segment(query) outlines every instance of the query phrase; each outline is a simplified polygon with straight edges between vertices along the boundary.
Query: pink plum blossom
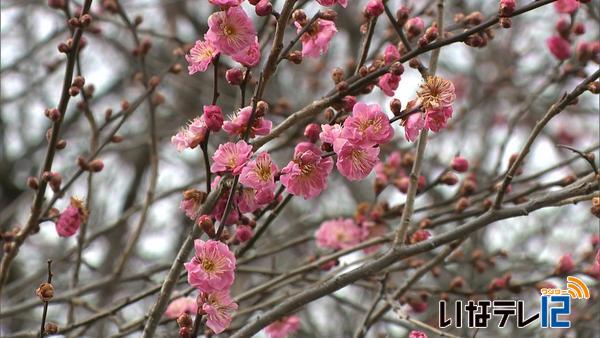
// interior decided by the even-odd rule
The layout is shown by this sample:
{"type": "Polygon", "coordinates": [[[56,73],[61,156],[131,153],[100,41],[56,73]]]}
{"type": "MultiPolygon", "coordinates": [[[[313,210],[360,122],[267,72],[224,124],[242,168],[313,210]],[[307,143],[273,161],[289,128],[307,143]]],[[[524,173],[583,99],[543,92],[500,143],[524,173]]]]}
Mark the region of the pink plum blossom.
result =
{"type": "Polygon", "coordinates": [[[320,140],[325,143],[334,144],[339,137],[340,139],[340,136],[342,132],[342,127],[338,124],[331,125],[327,124],[322,124],[321,127],[322,131],[319,135],[320,140]]]}
{"type": "Polygon", "coordinates": [[[236,260],[234,255],[223,242],[211,240],[205,241],[198,239],[194,241],[195,255],[190,262],[185,263],[184,266],[188,273],[188,283],[203,292],[208,292],[226,290],[230,288],[234,280],[234,272],[236,265],[236,260]]]}
{"type": "Polygon", "coordinates": [[[245,66],[250,67],[256,66],[260,60],[261,55],[259,42],[258,41],[258,37],[256,37],[254,42],[244,49],[237,53],[232,55],[233,60],[238,62],[245,66]]]}
{"type": "Polygon", "coordinates": [[[445,128],[447,123],[448,119],[452,117],[453,111],[452,106],[446,106],[441,108],[435,109],[430,109],[426,111],[425,116],[425,127],[429,129],[434,132],[437,132],[445,128]]]}
{"type": "Polygon", "coordinates": [[[346,8],[347,6],[348,0],[317,0],[318,3],[323,6],[329,7],[333,6],[337,3],[341,5],[342,7],[346,8]]]}
{"type": "MultiPolygon", "coordinates": [[[[322,54],[327,52],[329,44],[333,36],[338,31],[333,21],[321,19],[317,19],[313,24],[313,26],[305,33],[301,36],[302,48],[302,57],[318,57],[322,54]]],[[[303,28],[298,22],[294,22],[297,28],[297,32],[300,32],[303,28]]]]}
{"type": "Polygon", "coordinates": [[[416,330],[412,330],[409,334],[409,338],[428,338],[427,334],[421,331],[416,330]]]}
{"type": "Polygon", "coordinates": [[[578,0],[559,0],[553,3],[556,11],[559,13],[565,13],[570,14],[572,13],[579,8],[580,4],[578,0]]]}
{"type": "Polygon", "coordinates": [[[294,332],[298,330],[300,326],[300,318],[294,315],[294,316],[285,317],[272,323],[265,328],[265,332],[268,334],[269,338],[286,338],[289,334],[294,332]]]}
{"type": "Polygon", "coordinates": [[[212,131],[216,132],[220,130],[223,124],[223,119],[222,112],[220,107],[216,105],[209,105],[203,107],[203,115],[201,116],[207,128],[212,131]]]}
{"type": "Polygon", "coordinates": [[[418,136],[420,132],[425,126],[425,121],[422,116],[423,115],[419,112],[410,115],[406,120],[404,124],[405,134],[406,139],[411,142],[415,140],[418,136]]]}
{"type": "Polygon", "coordinates": [[[346,140],[343,144],[339,146],[336,152],[338,156],[336,166],[340,174],[353,181],[364,179],[370,173],[377,162],[380,149],[379,147],[367,146],[359,145],[346,140]]]}
{"type": "Polygon", "coordinates": [[[208,67],[219,53],[214,44],[210,41],[206,41],[198,40],[193,47],[185,57],[185,58],[188,63],[188,71],[190,75],[194,74],[198,72],[202,72],[206,71],[208,67]]]}
{"type": "Polygon", "coordinates": [[[226,11],[214,12],[208,19],[209,30],[205,35],[205,39],[209,41],[221,52],[230,55],[234,55],[241,52],[256,41],[256,31],[252,21],[240,6],[228,8],[226,11]]]}
{"type": "Polygon", "coordinates": [[[393,97],[396,89],[398,88],[400,80],[400,76],[392,74],[393,73],[387,73],[382,76],[379,79],[377,84],[384,93],[384,94],[388,96],[393,97]]]}
{"type": "Polygon", "coordinates": [[[216,6],[218,6],[224,9],[231,7],[235,7],[241,5],[241,3],[244,1],[242,0],[209,0],[210,3],[216,6]]]}
{"type": "Polygon", "coordinates": [[[248,162],[242,170],[240,178],[240,183],[248,187],[258,190],[266,189],[272,191],[275,187],[274,177],[278,170],[277,165],[273,163],[272,159],[268,153],[262,152],[255,159],[248,162]]]}
{"type": "Polygon", "coordinates": [[[219,145],[212,158],[214,162],[211,166],[211,172],[215,173],[226,172],[230,172],[236,175],[240,174],[244,166],[247,162],[252,154],[252,146],[241,140],[236,143],[229,142],[224,144],[219,145]]]}
{"type": "Polygon", "coordinates": [[[315,234],[317,245],[322,248],[341,249],[348,248],[358,244],[366,237],[368,233],[365,229],[359,226],[351,219],[338,218],[338,219],[323,222],[315,234]]]}
{"type": "Polygon", "coordinates": [[[389,65],[396,61],[400,60],[400,54],[397,47],[396,46],[392,44],[388,44],[384,52],[384,58],[385,64],[389,65]]]}
{"type": "Polygon", "coordinates": [[[195,315],[197,311],[198,307],[197,302],[196,304],[196,299],[189,297],[181,297],[174,300],[168,305],[166,310],[164,314],[167,318],[172,319],[176,319],[180,316],[185,313],[195,315]]]}
{"type": "Polygon", "coordinates": [[[546,42],[548,48],[553,55],[559,60],[564,60],[569,59],[572,53],[570,42],[558,35],[556,35],[547,39],[546,42]]]}
{"type": "Polygon", "coordinates": [[[572,257],[570,253],[567,253],[560,257],[559,260],[558,265],[556,269],[557,274],[568,274],[573,272],[575,268],[575,264],[572,257]]]}
{"type": "Polygon", "coordinates": [[[235,237],[239,242],[243,243],[249,240],[253,235],[253,231],[251,227],[247,225],[241,225],[236,228],[235,237]]]}
{"type": "Polygon", "coordinates": [[[80,229],[81,223],[86,221],[87,216],[87,212],[84,206],[82,201],[76,198],[72,197],[69,205],[59,216],[55,226],[58,235],[62,237],[71,237],[80,229]]]}
{"type": "Polygon", "coordinates": [[[333,162],[331,158],[322,158],[320,149],[313,144],[308,142],[302,142],[295,147],[294,158],[288,165],[281,170],[281,174],[280,181],[289,193],[301,196],[307,199],[312,198],[320,194],[327,186],[327,178],[333,167],[333,162]]]}
{"type": "Polygon", "coordinates": [[[204,141],[208,128],[203,117],[198,117],[191,121],[190,121],[186,127],[179,130],[178,133],[171,138],[171,143],[176,147],[177,151],[181,152],[187,148],[193,149],[199,144],[204,141]]]}
{"type": "Polygon", "coordinates": [[[457,156],[452,160],[451,165],[452,169],[458,172],[464,173],[464,172],[468,171],[469,166],[469,162],[466,158],[459,156],[457,156]]]}
{"type": "Polygon", "coordinates": [[[214,333],[218,334],[224,331],[231,324],[232,318],[231,313],[238,308],[238,306],[231,297],[228,289],[225,290],[206,292],[198,296],[198,306],[202,313],[206,314],[207,320],[206,324],[214,333]]]}
{"type": "Polygon", "coordinates": [[[345,120],[343,129],[341,136],[352,142],[365,146],[379,144],[384,144],[388,142],[392,139],[394,131],[390,124],[387,116],[383,112],[378,104],[372,104],[370,105],[360,102],[354,106],[352,115],[345,120]]]}
{"type": "MultiPolygon", "coordinates": [[[[233,135],[243,135],[247,128],[252,112],[252,108],[250,105],[239,110],[236,114],[232,116],[230,120],[224,122],[223,128],[228,134],[233,135]]],[[[254,116],[253,124],[249,135],[251,138],[257,135],[267,135],[270,131],[272,126],[272,122],[264,117],[260,117],[254,116]]]]}

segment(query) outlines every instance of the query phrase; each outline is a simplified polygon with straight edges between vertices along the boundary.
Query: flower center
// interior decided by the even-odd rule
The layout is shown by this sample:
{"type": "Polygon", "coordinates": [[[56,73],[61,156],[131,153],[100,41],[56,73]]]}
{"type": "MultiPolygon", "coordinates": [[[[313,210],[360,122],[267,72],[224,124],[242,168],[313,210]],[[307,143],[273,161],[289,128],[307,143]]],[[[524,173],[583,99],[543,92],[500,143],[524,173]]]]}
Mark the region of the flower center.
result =
{"type": "Polygon", "coordinates": [[[213,272],[215,269],[215,264],[213,261],[209,260],[205,260],[201,262],[204,270],[208,272],[213,272]]]}
{"type": "Polygon", "coordinates": [[[256,171],[257,176],[263,181],[267,181],[270,179],[271,175],[271,171],[268,165],[262,164],[257,164],[256,171]]]}
{"type": "Polygon", "coordinates": [[[301,169],[301,173],[304,175],[310,175],[315,168],[315,165],[313,164],[305,164],[300,166],[301,169]]]}
{"type": "Polygon", "coordinates": [[[224,34],[228,37],[230,37],[235,34],[235,29],[232,25],[226,24],[223,28],[223,30],[224,34]]]}

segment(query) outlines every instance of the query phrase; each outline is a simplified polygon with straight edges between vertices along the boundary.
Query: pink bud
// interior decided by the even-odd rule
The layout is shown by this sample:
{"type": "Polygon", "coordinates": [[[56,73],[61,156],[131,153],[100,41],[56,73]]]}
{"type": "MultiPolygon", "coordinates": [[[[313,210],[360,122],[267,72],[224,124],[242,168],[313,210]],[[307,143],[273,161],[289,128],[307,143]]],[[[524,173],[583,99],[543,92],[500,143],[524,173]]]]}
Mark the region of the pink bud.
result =
{"type": "Polygon", "coordinates": [[[419,191],[425,188],[426,184],[426,180],[425,176],[421,175],[418,180],[417,184],[417,188],[419,191]]]}
{"type": "Polygon", "coordinates": [[[247,241],[251,239],[253,235],[253,232],[251,227],[246,225],[239,225],[236,230],[235,237],[238,241],[242,243],[247,241]]]}
{"type": "Polygon", "coordinates": [[[103,161],[99,159],[97,159],[88,163],[89,170],[92,172],[99,172],[103,170],[104,166],[103,161]]]}
{"type": "Polygon", "coordinates": [[[227,81],[230,85],[235,86],[239,85],[243,82],[244,74],[241,68],[232,68],[228,70],[227,71],[225,75],[227,81]]]}
{"type": "Polygon", "coordinates": [[[342,100],[343,106],[345,111],[350,112],[354,109],[353,108],[357,101],[356,102],[356,97],[348,95],[349,96],[345,96],[342,100]]]}
{"type": "Polygon", "coordinates": [[[55,226],[56,226],[56,230],[59,236],[64,237],[69,237],[75,234],[78,230],[82,222],[84,222],[87,215],[87,212],[84,207],[82,202],[79,199],[71,198],[70,205],[60,214],[55,226]]]}
{"type": "Polygon", "coordinates": [[[561,275],[568,274],[574,271],[575,267],[572,257],[570,253],[567,253],[560,257],[559,260],[558,265],[556,269],[556,273],[561,275]]]}
{"type": "Polygon", "coordinates": [[[420,331],[415,330],[411,331],[408,338],[428,338],[427,334],[421,331],[420,331]]]}
{"type": "Polygon", "coordinates": [[[222,114],[221,108],[216,105],[203,106],[203,112],[202,119],[210,131],[217,132],[221,129],[224,121],[222,114]]]}
{"type": "Polygon", "coordinates": [[[272,4],[267,0],[260,0],[255,6],[255,11],[258,16],[267,16],[271,14],[272,12],[272,4]]]}
{"type": "Polygon", "coordinates": [[[469,167],[468,159],[467,161],[464,157],[458,156],[452,160],[452,161],[451,165],[452,169],[458,172],[462,173],[467,171],[469,167]]]}
{"type": "Polygon", "coordinates": [[[424,30],[424,24],[423,20],[419,17],[415,17],[408,20],[405,25],[405,28],[408,33],[409,37],[409,39],[419,36],[424,30]]]}
{"type": "Polygon", "coordinates": [[[424,230],[418,230],[412,235],[411,239],[411,243],[416,243],[424,241],[428,239],[431,235],[432,234],[428,231],[424,230]]]}
{"type": "Polygon", "coordinates": [[[569,20],[564,17],[562,17],[556,22],[555,27],[556,31],[562,36],[564,37],[568,37],[569,33],[570,27],[571,26],[569,20]]]}
{"type": "Polygon", "coordinates": [[[319,135],[321,131],[321,129],[319,125],[315,123],[311,123],[305,127],[304,134],[304,136],[308,138],[310,142],[314,143],[319,139],[319,135]]]}
{"type": "Polygon", "coordinates": [[[500,3],[499,16],[504,17],[511,16],[513,13],[516,7],[516,1],[514,0],[500,0],[500,3]]]}
{"type": "Polygon", "coordinates": [[[368,15],[372,17],[376,17],[382,14],[384,10],[384,6],[382,0],[369,0],[369,1],[366,6],[365,11],[368,15]]]}
{"type": "Polygon", "coordinates": [[[547,47],[554,56],[559,60],[564,60],[568,59],[571,55],[571,47],[570,42],[566,40],[559,36],[552,36],[546,40],[547,47]]]}
{"type": "Polygon", "coordinates": [[[577,23],[573,28],[573,32],[577,35],[581,35],[585,34],[585,25],[582,23],[577,23]]]}

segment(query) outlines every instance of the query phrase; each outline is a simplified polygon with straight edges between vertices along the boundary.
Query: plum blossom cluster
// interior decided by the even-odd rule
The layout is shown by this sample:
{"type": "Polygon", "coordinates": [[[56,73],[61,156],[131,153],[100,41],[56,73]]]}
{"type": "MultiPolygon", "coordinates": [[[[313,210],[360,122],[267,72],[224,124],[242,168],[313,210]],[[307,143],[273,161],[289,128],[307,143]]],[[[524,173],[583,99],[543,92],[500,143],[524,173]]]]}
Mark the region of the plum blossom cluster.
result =
{"type": "Polygon", "coordinates": [[[403,122],[405,130],[405,136],[407,140],[414,141],[417,137],[422,129],[427,129],[437,133],[442,129],[446,128],[448,119],[452,117],[453,111],[452,105],[456,98],[455,89],[452,82],[439,76],[429,76],[421,86],[417,93],[417,99],[408,103],[407,110],[415,109],[417,112],[407,117],[403,122]]]}
{"type": "Polygon", "coordinates": [[[167,316],[178,316],[192,308],[199,315],[206,315],[207,319],[206,325],[216,333],[222,333],[230,324],[232,319],[231,315],[233,311],[237,309],[237,305],[230,296],[230,289],[235,279],[236,258],[227,245],[219,241],[211,240],[204,241],[197,238],[194,242],[195,255],[190,261],[184,264],[188,274],[188,283],[199,291],[196,304],[191,305],[189,299],[177,300],[170,305],[172,312],[167,311],[167,316]]]}
{"type": "Polygon", "coordinates": [[[222,10],[212,14],[208,20],[208,30],[204,36],[204,40],[198,40],[186,56],[189,74],[206,71],[208,67],[221,53],[229,56],[235,61],[247,67],[252,67],[258,64],[260,60],[260,48],[256,31],[252,21],[240,5],[242,1],[232,0],[216,0],[211,2],[216,5],[220,6],[222,10]]]}
{"type": "Polygon", "coordinates": [[[386,115],[378,104],[373,104],[369,105],[361,102],[354,105],[350,116],[345,119],[343,125],[336,124],[332,125],[324,124],[320,136],[321,141],[331,147],[337,156],[336,166],[338,170],[342,175],[350,180],[360,180],[365,178],[372,170],[378,161],[378,157],[380,150],[379,145],[387,143],[392,139],[394,132],[386,115]]]}

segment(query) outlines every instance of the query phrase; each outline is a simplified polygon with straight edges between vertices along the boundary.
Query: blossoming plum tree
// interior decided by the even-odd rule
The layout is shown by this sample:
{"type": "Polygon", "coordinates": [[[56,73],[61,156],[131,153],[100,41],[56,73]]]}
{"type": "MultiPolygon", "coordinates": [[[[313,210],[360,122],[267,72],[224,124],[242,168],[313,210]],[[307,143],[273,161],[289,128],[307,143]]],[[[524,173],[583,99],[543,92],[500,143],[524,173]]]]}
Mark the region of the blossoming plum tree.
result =
{"type": "MultiPolygon", "coordinates": [[[[0,335],[8,337],[44,337],[50,335],[109,337],[282,337],[473,336],[518,336],[517,328],[492,326],[481,332],[464,326],[439,329],[436,304],[441,300],[525,299],[532,310],[540,288],[559,287],[568,275],[577,275],[593,286],[600,277],[600,235],[594,226],[600,217],[600,178],[597,165],[600,44],[597,38],[597,9],[590,0],[410,1],[201,0],[197,3],[149,1],[147,8],[116,0],[82,1],[49,0],[45,6],[8,1],[1,14],[11,22],[1,28],[9,63],[1,62],[2,92],[0,195],[3,252],[0,264],[0,335]],[[40,37],[31,24],[35,17],[58,31],[40,37]],[[56,86],[55,69],[63,69],[62,86],[56,86]]],[[[590,303],[576,303],[566,335],[591,336],[599,327],[587,314],[597,305],[598,289],[593,287],[590,303]]]]}

